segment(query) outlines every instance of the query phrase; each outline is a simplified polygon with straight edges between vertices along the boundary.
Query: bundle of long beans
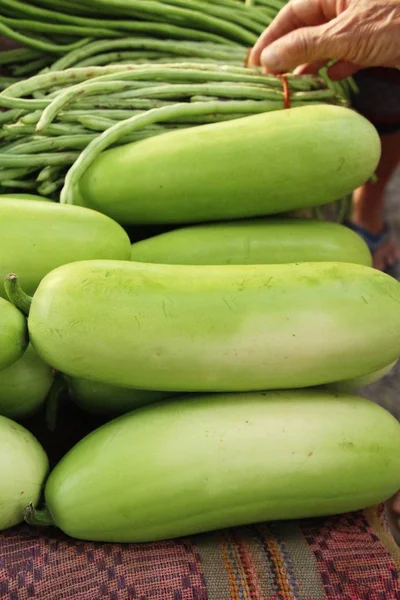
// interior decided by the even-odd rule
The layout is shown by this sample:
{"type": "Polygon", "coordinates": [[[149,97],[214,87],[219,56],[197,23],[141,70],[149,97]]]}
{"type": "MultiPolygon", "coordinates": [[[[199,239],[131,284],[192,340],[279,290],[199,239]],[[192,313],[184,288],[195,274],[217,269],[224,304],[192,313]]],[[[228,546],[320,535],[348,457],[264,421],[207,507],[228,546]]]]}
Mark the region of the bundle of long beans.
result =
{"type": "MultiPolygon", "coordinates": [[[[0,116],[0,189],[2,193],[24,189],[50,197],[56,197],[64,184],[66,173],[74,163],[73,176],[80,164],[104,148],[160,134],[172,128],[186,127],[232,119],[251,114],[283,109],[285,102],[284,87],[281,78],[263,75],[260,70],[212,63],[172,63],[161,64],[117,65],[70,68],[41,74],[12,85],[0,94],[0,107],[6,109],[0,116]]],[[[288,75],[287,80],[291,106],[318,103],[346,104],[346,100],[331,90],[321,78],[288,75]]]]}
{"type": "MultiPolygon", "coordinates": [[[[80,2],[68,0],[58,0],[56,11],[52,0],[33,0],[28,3],[21,0],[0,0],[0,33],[26,46],[22,49],[0,52],[0,66],[5,72],[0,79],[0,90],[14,83],[46,69],[57,70],[68,67],[148,62],[163,62],[195,60],[228,64],[243,65],[247,50],[288,0],[220,0],[216,3],[210,0],[87,0],[80,2]],[[179,44],[178,40],[191,42],[194,47],[190,50],[179,44]]],[[[335,91],[339,93],[349,93],[349,83],[335,84],[335,91]]]]}

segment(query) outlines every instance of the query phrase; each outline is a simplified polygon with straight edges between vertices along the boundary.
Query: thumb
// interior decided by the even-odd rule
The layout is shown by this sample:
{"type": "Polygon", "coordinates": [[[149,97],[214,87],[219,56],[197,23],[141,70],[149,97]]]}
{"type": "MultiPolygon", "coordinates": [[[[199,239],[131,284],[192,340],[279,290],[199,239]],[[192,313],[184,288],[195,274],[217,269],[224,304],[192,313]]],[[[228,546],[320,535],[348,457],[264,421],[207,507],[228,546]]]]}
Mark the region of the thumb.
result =
{"type": "Polygon", "coordinates": [[[269,72],[274,73],[281,73],[293,71],[298,66],[317,62],[323,64],[332,59],[346,59],[346,44],[343,38],[338,39],[329,35],[328,30],[332,30],[333,20],[328,24],[302,28],[296,30],[284,36],[267,46],[262,52],[260,61],[262,66],[269,72]]]}

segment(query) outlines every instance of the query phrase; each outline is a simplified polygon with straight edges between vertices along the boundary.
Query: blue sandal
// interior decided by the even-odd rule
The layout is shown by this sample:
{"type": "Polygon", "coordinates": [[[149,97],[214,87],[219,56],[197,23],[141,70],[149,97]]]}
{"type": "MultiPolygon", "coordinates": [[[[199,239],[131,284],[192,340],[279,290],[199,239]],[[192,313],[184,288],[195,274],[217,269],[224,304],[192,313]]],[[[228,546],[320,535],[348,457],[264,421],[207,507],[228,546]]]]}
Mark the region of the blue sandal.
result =
{"type": "Polygon", "coordinates": [[[344,224],[355,232],[362,237],[368,246],[371,253],[373,255],[383,246],[389,241],[390,237],[390,233],[389,228],[385,225],[383,231],[378,234],[374,234],[370,232],[362,227],[350,221],[346,221],[344,224]]]}

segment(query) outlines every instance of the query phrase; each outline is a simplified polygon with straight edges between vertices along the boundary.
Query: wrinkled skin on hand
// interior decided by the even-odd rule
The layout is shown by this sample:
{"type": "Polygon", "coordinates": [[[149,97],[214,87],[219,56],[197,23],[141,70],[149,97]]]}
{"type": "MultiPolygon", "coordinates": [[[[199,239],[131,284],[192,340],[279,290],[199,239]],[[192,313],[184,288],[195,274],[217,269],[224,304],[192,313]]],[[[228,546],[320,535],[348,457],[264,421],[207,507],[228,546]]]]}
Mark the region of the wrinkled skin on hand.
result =
{"type": "Polygon", "coordinates": [[[330,68],[329,74],[332,79],[339,79],[350,76],[361,68],[374,67],[400,67],[400,0],[290,0],[260,37],[250,55],[250,63],[254,65],[263,65],[268,72],[282,73],[294,70],[298,73],[315,73],[331,59],[337,60],[336,64],[330,68]]]}

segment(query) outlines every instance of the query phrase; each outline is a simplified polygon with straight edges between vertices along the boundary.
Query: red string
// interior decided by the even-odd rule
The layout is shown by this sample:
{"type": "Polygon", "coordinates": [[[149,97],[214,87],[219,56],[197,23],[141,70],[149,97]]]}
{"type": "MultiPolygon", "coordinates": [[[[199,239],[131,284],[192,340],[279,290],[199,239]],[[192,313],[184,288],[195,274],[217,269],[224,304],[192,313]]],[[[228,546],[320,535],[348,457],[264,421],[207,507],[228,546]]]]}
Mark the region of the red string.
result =
{"type": "MultiPolygon", "coordinates": [[[[281,79],[283,87],[284,97],[284,108],[286,109],[290,109],[291,107],[290,91],[287,79],[285,75],[277,75],[277,77],[281,79]]],[[[245,59],[244,63],[244,67],[247,69],[249,65],[250,55],[252,51],[252,48],[248,48],[245,59]]]]}
{"type": "Polygon", "coordinates": [[[252,49],[253,48],[248,48],[244,64],[244,66],[246,69],[249,65],[250,56],[252,49]]]}
{"type": "Polygon", "coordinates": [[[286,109],[290,109],[291,107],[290,92],[288,83],[287,79],[285,75],[278,75],[276,76],[282,80],[282,81],[284,96],[284,108],[286,109]]]}

